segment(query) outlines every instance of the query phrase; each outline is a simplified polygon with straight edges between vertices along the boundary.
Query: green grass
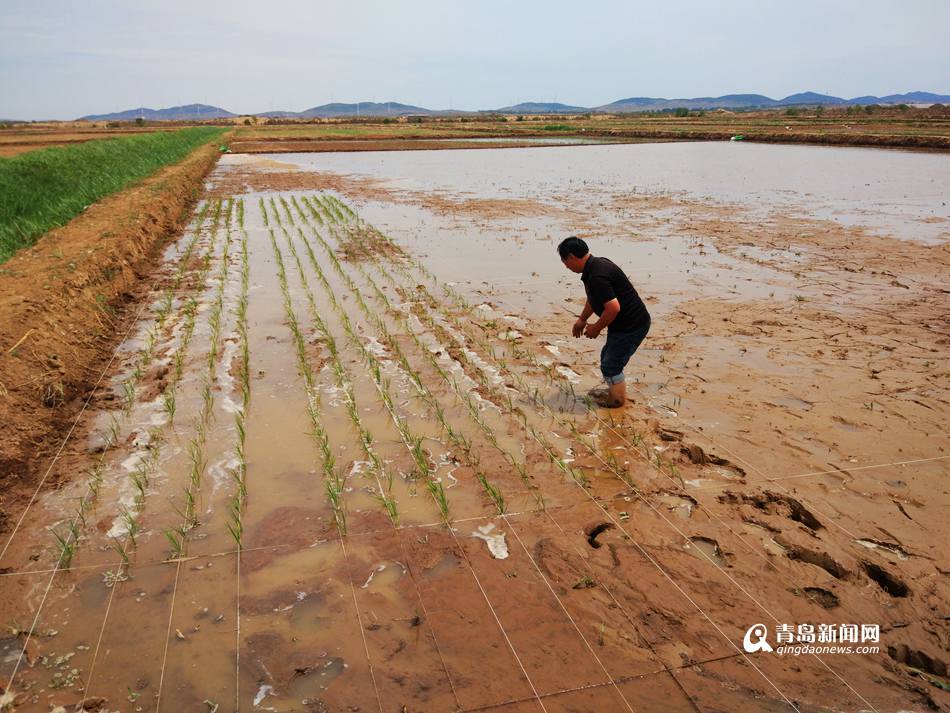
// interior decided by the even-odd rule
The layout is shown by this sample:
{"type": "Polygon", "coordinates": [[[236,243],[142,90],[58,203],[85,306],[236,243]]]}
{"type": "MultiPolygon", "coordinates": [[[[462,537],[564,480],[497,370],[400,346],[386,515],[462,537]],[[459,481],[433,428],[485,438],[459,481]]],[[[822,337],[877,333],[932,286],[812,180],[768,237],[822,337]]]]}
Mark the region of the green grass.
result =
{"type": "Polygon", "coordinates": [[[160,132],[86,142],[76,146],[56,147],[28,152],[11,158],[0,158],[0,263],[5,262],[19,249],[31,245],[50,229],[65,224],[88,206],[150,175],[163,166],[180,161],[196,148],[218,138],[226,129],[207,127],[195,127],[172,132],[160,132]]]}

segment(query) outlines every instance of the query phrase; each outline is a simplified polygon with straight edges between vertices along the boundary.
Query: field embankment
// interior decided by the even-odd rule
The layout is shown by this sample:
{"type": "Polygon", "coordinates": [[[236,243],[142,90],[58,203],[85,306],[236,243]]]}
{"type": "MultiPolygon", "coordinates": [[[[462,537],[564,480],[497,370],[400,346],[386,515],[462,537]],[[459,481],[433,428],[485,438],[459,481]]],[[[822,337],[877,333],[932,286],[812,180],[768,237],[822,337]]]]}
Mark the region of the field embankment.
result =
{"type": "Polygon", "coordinates": [[[774,143],[910,148],[950,150],[950,119],[944,111],[932,108],[862,112],[795,110],[792,114],[776,112],[692,112],[687,117],[672,114],[535,116],[503,117],[461,117],[417,120],[397,123],[377,120],[357,120],[311,123],[271,123],[238,129],[231,150],[242,153],[318,152],[332,150],[385,150],[389,144],[398,148],[471,148],[456,144],[478,138],[480,147],[495,147],[488,139],[504,140],[509,147],[534,144],[533,140],[575,137],[625,142],[664,141],[724,141],[740,135],[746,140],[774,143]]]}
{"type": "Polygon", "coordinates": [[[4,200],[0,209],[6,218],[12,214],[10,203],[33,197],[31,225],[54,221],[76,205],[78,216],[29,247],[21,250],[0,267],[0,419],[5,425],[0,439],[1,529],[10,503],[35,487],[41,476],[40,470],[54,452],[133,316],[122,308],[134,300],[170,238],[184,224],[198,196],[203,179],[219,157],[217,145],[206,143],[221,131],[197,129],[171,146],[159,144],[163,137],[134,137],[132,145],[107,140],[80,147],[38,152],[40,162],[19,163],[14,171],[0,163],[4,200]],[[107,178],[96,178],[92,166],[107,171],[122,157],[130,162],[107,178]],[[146,173],[154,174],[81,210],[112,186],[127,186],[146,173]],[[94,159],[81,168],[76,165],[77,152],[92,150],[94,159]],[[89,187],[83,185],[72,197],[66,190],[92,176],[89,187]],[[57,160],[64,174],[46,178],[44,170],[57,170],[57,160]],[[12,173],[25,182],[6,187],[12,173]],[[101,154],[102,149],[118,151],[112,158],[101,154]],[[162,163],[173,163],[156,171],[162,163]]]}
{"type": "Polygon", "coordinates": [[[223,129],[208,127],[196,127],[174,132],[160,132],[84,143],[79,145],[35,151],[9,159],[0,160],[0,262],[7,260],[14,252],[33,243],[52,228],[66,223],[89,205],[150,175],[161,167],[181,160],[195,149],[221,135],[223,129]]]}

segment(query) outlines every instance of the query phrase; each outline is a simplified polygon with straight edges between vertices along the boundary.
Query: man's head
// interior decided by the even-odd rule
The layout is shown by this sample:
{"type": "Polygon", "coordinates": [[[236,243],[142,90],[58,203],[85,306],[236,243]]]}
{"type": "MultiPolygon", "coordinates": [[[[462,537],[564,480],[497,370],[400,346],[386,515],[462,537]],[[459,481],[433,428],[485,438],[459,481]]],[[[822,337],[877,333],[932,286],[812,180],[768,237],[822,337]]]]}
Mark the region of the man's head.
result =
{"type": "Polygon", "coordinates": [[[584,266],[589,256],[589,250],[587,244],[581,239],[575,236],[571,236],[562,241],[557,248],[562,262],[566,268],[576,273],[583,273],[584,266]]]}

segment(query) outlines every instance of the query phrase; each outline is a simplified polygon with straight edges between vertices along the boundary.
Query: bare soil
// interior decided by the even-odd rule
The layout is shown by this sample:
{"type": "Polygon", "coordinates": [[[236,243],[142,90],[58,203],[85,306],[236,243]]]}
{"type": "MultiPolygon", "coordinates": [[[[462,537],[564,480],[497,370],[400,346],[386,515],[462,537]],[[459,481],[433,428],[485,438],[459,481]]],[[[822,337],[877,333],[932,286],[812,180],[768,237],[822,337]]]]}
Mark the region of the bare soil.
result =
{"type": "Polygon", "coordinates": [[[5,523],[39,483],[48,464],[134,318],[138,298],[149,285],[164,249],[187,221],[197,198],[201,181],[216,161],[219,153],[209,145],[179,164],[168,167],[133,187],[97,203],[67,225],[49,233],[33,247],[22,250],[0,268],[0,419],[5,424],[0,441],[0,482],[3,488],[1,521],[5,523]]]}

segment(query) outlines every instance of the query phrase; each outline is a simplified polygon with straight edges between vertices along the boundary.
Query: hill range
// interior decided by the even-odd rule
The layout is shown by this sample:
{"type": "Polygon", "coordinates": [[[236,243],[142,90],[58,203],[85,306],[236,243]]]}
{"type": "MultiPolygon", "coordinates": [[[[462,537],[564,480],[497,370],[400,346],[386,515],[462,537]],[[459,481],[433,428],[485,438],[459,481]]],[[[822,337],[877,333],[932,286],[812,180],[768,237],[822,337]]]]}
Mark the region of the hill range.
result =
{"type": "Polygon", "coordinates": [[[759,94],[732,94],[716,97],[704,97],[671,99],[652,97],[631,97],[594,107],[583,107],[551,102],[526,102],[504,107],[470,112],[458,110],[436,110],[394,102],[330,103],[312,107],[299,112],[287,111],[271,111],[252,114],[237,114],[219,107],[203,104],[194,104],[158,109],[141,107],[118,112],[82,116],[79,120],[98,121],[130,121],[139,118],[151,121],[170,120],[187,121],[228,118],[251,115],[272,118],[322,118],[368,116],[376,117],[418,115],[441,115],[479,113],[502,114],[537,114],[612,113],[665,111],[681,108],[693,110],[748,110],[800,106],[847,106],[877,104],[886,105],[950,103],[950,96],[928,92],[916,91],[903,94],[880,96],[867,95],[849,99],[811,92],[796,93],[778,100],[759,94]]]}

